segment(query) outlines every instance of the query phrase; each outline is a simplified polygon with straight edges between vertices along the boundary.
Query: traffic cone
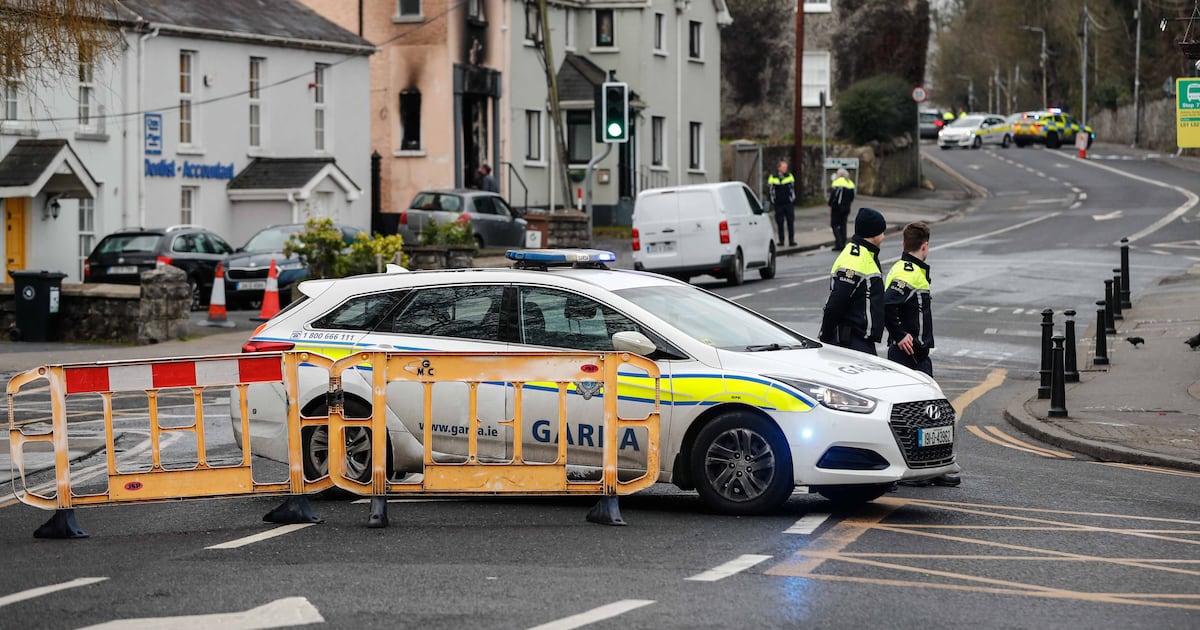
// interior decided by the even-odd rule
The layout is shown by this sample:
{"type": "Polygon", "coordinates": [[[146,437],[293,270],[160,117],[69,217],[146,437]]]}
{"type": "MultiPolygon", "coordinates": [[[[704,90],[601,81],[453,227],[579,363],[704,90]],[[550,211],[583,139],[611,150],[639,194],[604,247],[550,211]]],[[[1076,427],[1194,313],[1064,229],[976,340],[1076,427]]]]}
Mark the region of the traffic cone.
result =
{"type": "Polygon", "coordinates": [[[216,268],[207,319],[198,323],[200,326],[211,327],[221,327],[230,328],[235,327],[235,322],[228,320],[225,301],[225,285],[223,271],[223,263],[218,263],[216,268]]]}
{"type": "Polygon", "coordinates": [[[266,287],[259,316],[251,319],[255,321],[267,321],[277,314],[280,310],[276,264],[275,260],[271,260],[266,287]]]}

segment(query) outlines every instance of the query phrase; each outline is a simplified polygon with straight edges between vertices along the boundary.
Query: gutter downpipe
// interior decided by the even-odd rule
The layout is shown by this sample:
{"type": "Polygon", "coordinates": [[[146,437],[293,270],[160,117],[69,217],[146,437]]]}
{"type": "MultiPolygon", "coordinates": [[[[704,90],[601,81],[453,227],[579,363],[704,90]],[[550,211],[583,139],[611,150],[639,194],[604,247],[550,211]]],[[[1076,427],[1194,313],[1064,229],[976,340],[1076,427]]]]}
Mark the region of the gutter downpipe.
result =
{"type": "Polygon", "coordinates": [[[292,218],[291,222],[294,224],[300,222],[299,217],[298,201],[295,197],[295,192],[290,190],[287,194],[287,200],[290,204],[292,209],[292,218]]]}
{"type": "MultiPolygon", "coordinates": [[[[151,32],[141,35],[138,42],[137,95],[137,112],[144,112],[144,78],[144,50],[146,41],[159,35],[160,29],[156,26],[151,32]]],[[[137,151],[138,161],[136,170],[138,183],[138,227],[146,226],[145,205],[145,173],[143,168],[145,143],[141,142],[137,151]]],[[[126,225],[122,227],[130,227],[126,225]]]]}
{"type": "Polygon", "coordinates": [[[685,126],[683,118],[683,76],[684,68],[682,27],[684,20],[684,13],[690,9],[691,0],[676,0],[675,6],[676,12],[676,59],[677,63],[676,78],[676,118],[675,122],[676,156],[677,163],[676,172],[676,185],[683,185],[685,180],[686,162],[682,157],[683,141],[683,131],[688,130],[690,139],[690,126],[685,126]]]}

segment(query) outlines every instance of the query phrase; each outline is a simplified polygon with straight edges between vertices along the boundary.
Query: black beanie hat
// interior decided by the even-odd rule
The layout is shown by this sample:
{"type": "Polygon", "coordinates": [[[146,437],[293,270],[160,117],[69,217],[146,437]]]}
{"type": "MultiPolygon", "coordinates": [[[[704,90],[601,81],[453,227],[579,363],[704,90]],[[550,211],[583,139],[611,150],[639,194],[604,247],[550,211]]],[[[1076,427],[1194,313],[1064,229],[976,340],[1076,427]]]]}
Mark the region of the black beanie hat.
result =
{"type": "Polygon", "coordinates": [[[864,238],[870,238],[882,234],[886,229],[886,222],[882,214],[878,211],[871,208],[864,207],[859,210],[855,220],[855,234],[864,238]]]}

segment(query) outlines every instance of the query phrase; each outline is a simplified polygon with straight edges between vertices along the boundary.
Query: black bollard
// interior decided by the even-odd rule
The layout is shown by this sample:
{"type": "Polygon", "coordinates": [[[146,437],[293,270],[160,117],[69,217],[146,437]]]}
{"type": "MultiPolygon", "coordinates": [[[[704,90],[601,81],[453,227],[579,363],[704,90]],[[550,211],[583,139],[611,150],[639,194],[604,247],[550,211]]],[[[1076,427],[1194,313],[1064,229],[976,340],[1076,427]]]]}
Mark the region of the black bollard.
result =
{"type": "Polygon", "coordinates": [[[1104,329],[1106,334],[1111,335],[1116,335],[1116,331],[1112,305],[1113,303],[1113,283],[1111,279],[1104,280],[1105,288],[1105,322],[1104,329]]]}
{"type": "Polygon", "coordinates": [[[1077,313],[1073,310],[1067,310],[1063,313],[1066,317],[1065,332],[1064,381],[1072,383],[1080,381],[1080,377],[1077,367],[1076,344],[1075,339],[1075,323],[1073,318],[1077,313]]]}
{"type": "Polygon", "coordinates": [[[1122,308],[1121,304],[1120,295],[1122,291],[1122,281],[1119,268],[1113,270],[1113,317],[1115,321],[1119,321],[1123,320],[1122,308]]]}
{"type": "Polygon", "coordinates": [[[1097,309],[1096,330],[1096,345],[1095,354],[1093,361],[1093,365],[1109,365],[1109,360],[1107,356],[1106,342],[1106,338],[1104,330],[1105,326],[1106,313],[1105,302],[1102,300],[1095,303],[1099,308],[1097,309]]]}
{"type": "Polygon", "coordinates": [[[1132,308],[1131,300],[1130,276],[1129,253],[1129,238],[1121,238],[1120,263],[1122,279],[1120,297],[1121,307],[1125,309],[1132,308]]]}
{"type": "Polygon", "coordinates": [[[1067,417],[1068,413],[1065,404],[1064,359],[1064,337],[1060,335],[1055,335],[1052,340],[1054,346],[1052,350],[1053,355],[1052,364],[1052,390],[1049,409],[1048,413],[1050,417],[1067,417]]]}
{"type": "Polygon", "coordinates": [[[1053,334],[1053,311],[1047,308],[1042,311],[1042,328],[1041,365],[1039,370],[1040,382],[1038,390],[1038,399],[1046,399],[1050,397],[1051,377],[1050,373],[1051,365],[1051,338],[1053,334]]]}

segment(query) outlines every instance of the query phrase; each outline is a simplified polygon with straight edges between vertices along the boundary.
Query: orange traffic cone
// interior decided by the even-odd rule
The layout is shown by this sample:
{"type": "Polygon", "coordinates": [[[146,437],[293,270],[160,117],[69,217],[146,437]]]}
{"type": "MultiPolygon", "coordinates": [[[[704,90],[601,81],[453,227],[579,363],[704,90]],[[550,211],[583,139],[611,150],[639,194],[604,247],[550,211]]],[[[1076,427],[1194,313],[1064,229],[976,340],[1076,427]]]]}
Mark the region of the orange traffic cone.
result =
{"type": "Polygon", "coordinates": [[[259,316],[251,319],[255,321],[266,321],[270,319],[280,311],[276,263],[273,259],[270,264],[266,287],[259,316]]]}
{"type": "Polygon", "coordinates": [[[225,301],[225,287],[223,271],[223,263],[218,263],[216,268],[207,319],[198,323],[200,326],[211,327],[223,327],[230,328],[235,327],[235,322],[228,320],[225,301]]]}

